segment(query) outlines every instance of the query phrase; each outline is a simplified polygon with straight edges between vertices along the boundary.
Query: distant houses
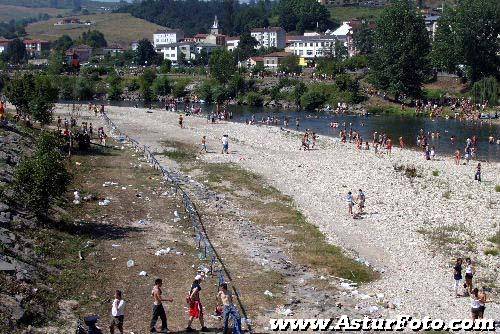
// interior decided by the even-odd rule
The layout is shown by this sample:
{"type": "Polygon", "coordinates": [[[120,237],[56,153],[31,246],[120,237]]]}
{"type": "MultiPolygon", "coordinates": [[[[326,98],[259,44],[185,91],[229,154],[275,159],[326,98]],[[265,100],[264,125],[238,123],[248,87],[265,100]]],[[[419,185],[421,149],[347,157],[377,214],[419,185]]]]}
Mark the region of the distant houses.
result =
{"type": "Polygon", "coordinates": [[[82,21],[78,18],[70,17],[66,18],[63,18],[55,23],[54,22],[54,26],[74,25],[85,25],[89,26],[94,24],[94,22],[92,21],[86,20],[88,21],[82,21]]]}
{"type": "Polygon", "coordinates": [[[286,44],[286,32],[283,28],[279,27],[268,27],[266,28],[256,28],[252,29],[250,33],[252,37],[254,37],[258,43],[257,48],[276,48],[281,49],[285,48],[286,44]]]}

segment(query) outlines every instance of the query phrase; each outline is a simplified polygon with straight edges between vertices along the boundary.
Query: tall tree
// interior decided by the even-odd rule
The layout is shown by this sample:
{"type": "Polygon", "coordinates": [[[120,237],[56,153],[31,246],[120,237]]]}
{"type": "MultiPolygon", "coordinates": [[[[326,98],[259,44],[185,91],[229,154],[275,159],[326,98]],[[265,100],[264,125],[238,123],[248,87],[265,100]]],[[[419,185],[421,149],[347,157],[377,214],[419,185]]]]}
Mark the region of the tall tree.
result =
{"type": "Polygon", "coordinates": [[[240,37],[240,40],[237,48],[235,49],[234,54],[236,59],[241,61],[245,60],[254,55],[256,51],[255,48],[258,44],[257,40],[253,37],[252,37],[250,33],[246,32],[247,33],[243,33],[240,37]]]}
{"type": "Polygon", "coordinates": [[[370,26],[367,21],[363,21],[361,25],[354,33],[354,44],[357,51],[362,55],[367,55],[373,53],[374,34],[374,30],[370,26]]]}
{"type": "Polygon", "coordinates": [[[158,56],[153,46],[150,41],[146,39],[143,39],[139,41],[138,46],[136,52],[136,56],[137,64],[141,65],[145,65],[147,64],[149,65],[154,64],[158,56]]]}
{"type": "Polygon", "coordinates": [[[278,7],[279,21],[280,25],[287,31],[295,31],[302,33],[306,30],[317,30],[315,29],[326,30],[330,25],[330,15],[326,7],[315,0],[281,0],[278,7]]]}
{"type": "Polygon", "coordinates": [[[430,45],[428,33],[426,29],[423,17],[419,14],[413,4],[407,0],[394,0],[391,5],[385,8],[377,22],[374,39],[374,52],[370,60],[371,78],[372,83],[378,88],[387,91],[397,97],[401,94],[418,97],[421,93],[421,85],[428,74],[430,65],[429,58],[430,45]]]}
{"type": "Polygon", "coordinates": [[[107,46],[107,42],[105,38],[103,33],[97,30],[90,30],[88,31],[83,33],[81,37],[82,42],[88,45],[93,48],[100,48],[105,47],[107,46]]]}
{"type": "Polygon", "coordinates": [[[25,45],[24,44],[20,39],[16,38],[9,45],[6,52],[6,57],[8,61],[14,64],[19,64],[25,62],[27,58],[27,54],[25,45]]]}
{"type": "Polygon", "coordinates": [[[432,55],[433,64],[438,68],[452,72],[456,71],[458,65],[465,65],[467,77],[470,81],[474,82],[488,76],[493,75],[500,77],[498,69],[500,65],[500,59],[498,52],[500,29],[500,3],[496,0],[459,0],[457,5],[452,8],[445,8],[445,12],[438,25],[432,55]]]}
{"type": "Polygon", "coordinates": [[[217,49],[211,54],[209,62],[210,69],[210,73],[212,77],[222,84],[226,84],[236,72],[236,62],[231,52],[225,49],[217,49]]]}

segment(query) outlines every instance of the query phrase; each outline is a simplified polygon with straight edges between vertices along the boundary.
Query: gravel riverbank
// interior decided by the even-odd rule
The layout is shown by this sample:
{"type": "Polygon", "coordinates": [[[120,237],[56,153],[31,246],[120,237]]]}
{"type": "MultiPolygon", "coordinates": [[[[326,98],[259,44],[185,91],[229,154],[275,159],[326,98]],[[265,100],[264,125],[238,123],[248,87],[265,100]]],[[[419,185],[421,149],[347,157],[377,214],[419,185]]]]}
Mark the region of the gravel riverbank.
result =
{"type": "MultiPolygon", "coordinates": [[[[186,129],[179,129],[178,114],[159,110],[147,114],[145,109],[107,107],[108,115],[125,133],[161,152],[163,140],[178,140],[199,144],[202,136],[206,135],[210,153],[199,157],[211,162],[235,163],[265,177],[268,182],[284,193],[291,196],[310,222],[318,226],[331,242],[339,245],[352,255],[363,259],[382,272],[380,279],[361,288],[364,293],[383,294],[392,307],[383,309],[386,315],[404,314],[448,319],[469,317],[469,298],[455,298],[452,291],[452,260],[456,257],[470,257],[476,262],[477,272],[475,280],[490,286],[500,281],[500,256],[485,255],[483,251],[495,247],[487,239],[498,233],[500,217],[500,193],[495,191],[495,185],[500,185],[500,163],[482,163],[483,183],[474,182],[475,163],[456,166],[451,158],[441,157],[434,161],[425,161],[422,155],[415,151],[394,149],[391,155],[375,155],[373,151],[358,151],[352,144],[341,144],[333,138],[321,137],[315,150],[300,151],[300,138],[297,133],[282,131],[278,128],[231,123],[208,124],[205,118],[185,117],[186,129]],[[367,196],[366,213],[361,219],[354,219],[347,214],[346,194],[350,190],[355,194],[361,187],[367,196]],[[220,155],[222,134],[229,135],[230,155],[220,155]],[[407,167],[415,167],[417,177],[407,177],[404,172],[407,167]]],[[[500,314],[500,303],[489,303],[486,309],[486,318],[500,314]]]]}

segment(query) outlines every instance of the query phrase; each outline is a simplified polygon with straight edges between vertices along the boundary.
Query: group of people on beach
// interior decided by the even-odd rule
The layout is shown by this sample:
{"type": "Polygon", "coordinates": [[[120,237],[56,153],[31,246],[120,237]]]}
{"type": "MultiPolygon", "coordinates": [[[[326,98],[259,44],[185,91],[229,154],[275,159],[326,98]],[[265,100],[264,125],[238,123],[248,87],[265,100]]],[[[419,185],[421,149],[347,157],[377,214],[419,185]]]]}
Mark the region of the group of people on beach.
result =
{"type": "Polygon", "coordinates": [[[346,198],[348,207],[348,214],[354,218],[359,218],[363,214],[363,210],[365,207],[365,203],[366,197],[362,189],[359,189],[356,198],[353,195],[351,191],[349,191],[346,198]],[[357,204],[358,206],[358,212],[356,213],[353,211],[353,207],[357,204]]]}
{"type": "Polygon", "coordinates": [[[487,303],[491,302],[487,295],[487,288],[483,287],[480,289],[474,286],[473,279],[476,274],[475,269],[470,258],[465,258],[465,273],[464,271],[462,258],[457,258],[453,267],[453,292],[456,297],[470,297],[471,315],[471,319],[483,319],[487,303]]]}
{"type": "MultiPolygon", "coordinates": [[[[224,321],[223,334],[227,333],[229,329],[229,320],[233,322],[232,334],[242,334],[241,319],[239,312],[233,301],[233,296],[226,282],[221,283],[216,297],[217,304],[214,315],[224,321]]],[[[195,319],[199,320],[201,327],[201,332],[209,332],[210,330],[205,326],[204,315],[204,308],[201,302],[201,285],[205,277],[203,272],[196,275],[192,283],[186,298],[186,303],[189,309],[189,317],[185,331],[188,332],[195,332],[192,326],[195,319]]],[[[166,311],[163,302],[173,302],[173,298],[167,298],[163,293],[163,280],[157,277],[151,292],[151,296],[153,304],[152,309],[152,315],[149,327],[150,333],[157,333],[157,327],[158,319],[161,319],[161,328],[159,333],[165,333],[169,332],[166,311]]],[[[124,301],[122,291],[116,290],[111,309],[110,333],[114,334],[116,329],[120,334],[124,334],[124,323],[126,302],[124,301]]]]}

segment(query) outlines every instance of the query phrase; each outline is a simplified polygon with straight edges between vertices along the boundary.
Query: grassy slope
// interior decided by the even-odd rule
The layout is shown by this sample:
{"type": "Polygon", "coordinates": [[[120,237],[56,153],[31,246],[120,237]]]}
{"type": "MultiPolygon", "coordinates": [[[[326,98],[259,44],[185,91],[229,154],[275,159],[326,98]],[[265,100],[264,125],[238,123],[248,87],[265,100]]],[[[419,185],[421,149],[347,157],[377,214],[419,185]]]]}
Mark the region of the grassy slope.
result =
{"type": "Polygon", "coordinates": [[[30,38],[40,38],[50,40],[55,40],[61,36],[66,34],[73,38],[78,38],[85,30],[94,29],[101,31],[105,36],[108,43],[118,43],[127,48],[132,41],[147,38],[151,39],[153,33],[161,26],[131,16],[130,14],[114,13],[111,14],[100,14],[76,16],[83,20],[88,20],[96,22],[91,26],[74,26],[70,25],[64,26],[53,26],[59,19],[52,19],[48,21],[30,24],[26,29],[27,33],[30,38]]]}
{"type": "Polygon", "coordinates": [[[60,14],[64,14],[68,11],[64,9],[48,8],[44,7],[40,8],[30,8],[21,6],[7,5],[0,4],[0,21],[20,20],[20,19],[36,17],[40,14],[46,14],[50,15],[54,17],[60,14]]]}
{"type": "Polygon", "coordinates": [[[353,7],[342,7],[328,6],[332,19],[337,22],[340,23],[347,20],[357,18],[377,18],[380,14],[382,12],[382,8],[375,8],[353,7]]]}

